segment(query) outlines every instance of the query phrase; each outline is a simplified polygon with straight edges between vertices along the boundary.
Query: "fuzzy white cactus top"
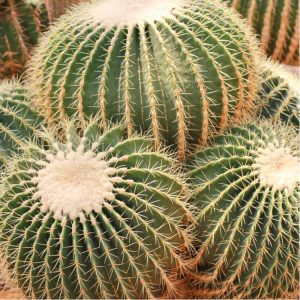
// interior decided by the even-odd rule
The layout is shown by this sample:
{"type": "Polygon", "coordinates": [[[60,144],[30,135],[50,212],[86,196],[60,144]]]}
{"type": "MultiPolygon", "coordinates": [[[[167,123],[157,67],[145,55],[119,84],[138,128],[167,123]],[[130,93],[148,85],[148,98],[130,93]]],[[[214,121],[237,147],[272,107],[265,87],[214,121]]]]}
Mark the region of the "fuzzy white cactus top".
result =
{"type": "MultiPolygon", "coordinates": [[[[85,152],[82,144],[74,151],[71,144],[67,153],[60,151],[55,155],[49,154],[45,165],[32,180],[33,184],[37,184],[37,191],[33,197],[40,200],[42,204],[41,210],[44,212],[53,211],[55,219],[62,219],[64,215],[68,215],[72,219],[79,217],[84,222],[84,213],[88,214],[92,211],[100,212],[105,201],[109,201],[115,198],[113,191],[114,187],[113,183],[118,181],[119,177],[115,174],[122,170],[109,167],[109,163],[103,159],[108,152],[95,154],[92,150],[85,152]]],[[[117,158],[112,158],[117,161],[117,158]]]]}
{"type": "Polygon", "coordinates": [[[275,190],[285,190],[289,194],[293,192],[297,185],[300,181],[300,164],[299,157],[295,156],[290,148],[277,145],[273,143],[269,143],[266,148],[258,148],[258,155],[256,159],[255,167],[257,171],[260,181],[263,186],[269,186],[275,188],[275,190]]]}
{"type": "Polygon", "coordinates": [[[118,26],[128,26],[137,24],[143,22],[152,22],[156,20],[170,16],[173,10],[187,2],[186,0],[104,0],[100,1],[95,1],[97,5],[89,6],[87,4],[88,15],[92,16],[96,22],[104,23],[107,27],[118,26]]]}

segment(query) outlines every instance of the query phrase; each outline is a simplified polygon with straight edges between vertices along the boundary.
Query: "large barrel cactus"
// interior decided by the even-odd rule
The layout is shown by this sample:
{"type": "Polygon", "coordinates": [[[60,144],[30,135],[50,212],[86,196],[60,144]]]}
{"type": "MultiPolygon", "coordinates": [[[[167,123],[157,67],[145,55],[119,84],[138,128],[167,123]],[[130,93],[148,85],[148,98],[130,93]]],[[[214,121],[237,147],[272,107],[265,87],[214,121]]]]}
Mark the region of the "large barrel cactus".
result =
{"type": "Polygon", "coordinates": [[[171,0],[167,1],[155,0],[149,1],[129,0],[97,0],[90,3],[83,3],[58,21],[52,29],[42,41],[31,62],[28,80],[35,100],[49,121],[62,120],[67,116],[76,116],[83,122],[85,118],[98,114],[101,119],[101,125],[105,129],[108,121],[117,122],[124,118],[129,136],[135,131],[150,131],[154,137],[157,148],[164,140],[169,145],[176,146],[182,159],[185,155],[187,145],[205,142],[210,133],[223,130],[229,123],[241,117],[242,112],[250,108],[257,80],[256,59],[256,42],[243,24],[222,4],[214,0],[171,0]]]}
{"type": "Polygon", "coordinates": [[[0,167],[7,162],[8,158],[15,152],[20,152],[22,148],[27,141],[36,137],[36,141],[42,142],[41,141],[36,134],[42,123],[42,117],[32,108],[32,104],[28,100],[26,96],[26,89],[18,82],[14,80],[6,81],[0,82],[0,167]]]}
{"type": "Polygon", "coordinates": [[[0,0],[0,79],[9,76],[20,74],[23,70],[24,66],[29,59],[31,50],[37,43],[38,38],[43,30],[48,25],[48,16],[42,0],[0,0]]]}
{"type": "Polygon", "coordinates": [[[297,65],[299,62],[299,0],[222,0],[227,2],[241,14],[241,15],[247,19],[248,23],[259,36],[261,40],[262,47],[267,53],[271,57],[284,63],[297,65]]]}
{"type": "Polygon", "coordinates": [[[262,82],[260,90],[257,96],[258,104],[258,115],[262,118],[270,119],[276,121],[280,120],[286,123],[294,126],[299,129],[300,123],[300,83],[297,77],[291,74],[280,66],[269,61],[261,64],[262,82]]]}
{"type": "Polygon", "coordinates": [[[194,204],[199,210],[196,219],[197,223],[196,230],[199,241],[198,253],[195,259],[195,287],[199,290],[194,294],[223,298],[253,299],[270,298],[284,298],[288,293],[298,291],[299,283],[299,201],[300,183],[299,170],[300,166],[298,138],[292,130],[278,123],[274,125],[268,121],[260,123],[250,123],[246,125],[233,127],[228,133],[214,137],[209,147],[199,151],[192,156],[189,162],[189,171],[188,175],[190,182],[194,188],[192,200],[194,204]]]}
{"type": "Polygon", "coordinates": [[[169,278],[172,270],[185,270],[185,263],[180,256],[180,251],[189,246],[185,228],[191,216],[183,199],[186,192],[181,179],[174,172],[173,159],[165,153],[153,151],[153,140],[139,136],[125,137],[125,130],[120,126],[108,128],[103,134],[97,122],[92,121],[86,126],[82,134],[78,133],[74,125],[69,124],[67,130],[67,140],[63,143],[52,137],[48,138],[49,149],[46,151],[33,144],[29,144],[23,155],[15,158],[7,169],[1,188],[0,205],[0,243],[8,267],[27,297],[61,299],[137,299],[154,298],[164,291],[169,295],[176,294],[176,283],[169,278]]]}

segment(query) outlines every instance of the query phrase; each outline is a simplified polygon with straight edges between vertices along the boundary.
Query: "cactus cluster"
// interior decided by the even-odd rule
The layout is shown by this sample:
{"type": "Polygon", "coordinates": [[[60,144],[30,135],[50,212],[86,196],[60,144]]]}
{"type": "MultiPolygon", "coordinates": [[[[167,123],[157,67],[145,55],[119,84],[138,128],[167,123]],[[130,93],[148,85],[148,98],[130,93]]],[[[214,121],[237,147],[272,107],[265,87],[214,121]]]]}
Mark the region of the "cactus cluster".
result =
{"type": "Polygon", "coordinates": [[[129,136],[135,131],[143,132],[150,131],[154,137],[157,148],[164,142],[178,149],[179,157],[184,158],[187,147],[200,142],[204,144],[211,132],[222,131],[230,123],[238,119],[250,108],[256,85],[258,72],[256,65],[257,44],[245,26],[222,4],[213,0],[171,0],[166,2],[157,0],[139,2],[127,0],[100,0],[89,3],[84,3],[60,19],[39,45],[31,62],[28,79],[33,93],[32,97],[43,112],[49,122],[63,120],[68,116],[76,117],[83,122],[85,118],[97,115],[101,117],[102,128],[106,127],[108,121],[115,122],[125,119],[129,136]]]}
{"type": "Polygon", "coordinates": [[[23,71],[24,67],[30,56],[33,46],[37,44],[38,38],[43,30],[48,25],[48,16],[42,0],[1,0],[0,3],[0,79],[17,74],[19,74],[23,71]]]}
{"type": "Polygon", "coordinates": [[[299,0],[254,0],[250,1],[240,0],[223,0],[239,12],[242,16],[246,18],[248,23],[260,38],[262,47],[267,53],[271,57],[286,64],[291,64],[295,65],[299,64],[299,0]]]}
{"type": "Polygon", "coordinates": [[[195,153],[188,163],[189,167],[188,178],[194,189],[191,201],[199,210],[196,216],[197,223],[195,230],[200,243],[195,260],[195,285],[202,296],[211,297],[247,299],[276,298],[284,298],[288,293],[297,291],[299,284],[299,226],[300,166],[298,138],[293,131],[285,126],[277,124],[275,128],[271,121],[263,121],[233,127],[228,133],[211,138],[210,146],[195,153]]]}
{"type": "MultiPolygon", "coordinates": [[[[45,23],[52,22],[51,28],[41,39],[29,62],[23,86],[16,80],[0,82],[0,287],[19,287],[27,298],[40,299],[147,299],[180,297],[187,298],[284,298],[296,294],[299,286],[300,217],[299,200],[300,195],[299,120],[299,87],[296,79],[278,66],[266,60],[246,23],[232,10],[218,0],[61,0],[0,0],[0,77],[20,72],[45,23]],[[67,6],[83,2],[63,15],[67,6]]],[[[248,23],[257,29],[268,54],[288,64],[298,61],[298,3],[293,0],[270,0],[232,1],[226,1],[248,18],[248,23]]]]}
{"type": "MultiPolygon", "coordinates": [[[[30,103],[26,96],[26,89],[17,81],[12,80],[8,81],[4,81],[0,83],[0,167],[7,162],[8,158],[13,154],[11,153],[19,152],[23,146],[25,141],[36,136],[36,132],[42,123],[42,117],[32,108],[30,103]]],[[[36,137],[36,141],[42,141],[36,137]]]]}
{"type": "Polygon", "coordinates": [[[296,76],[294,76],[280,66],[270,61],[261,63],[261,86],[257,95],[258,109],[258,116],[261,118],[266,118],[275,121],[281,120],[283,122],[291,125],[299,129],[300,123],[300,83],[296,76]]]}
{"type": "Polygon", "coordinates": [[[8,167],[5,179],[1,185],[0,226],[0,240],[7,264],[25,295],[39,299],[82,299],[140,299],[157,297],[162,289],[171,294],[176,290],[176,285],[169,277],[172,268],[185,269],[179,251],[189,246],[186,234],[185,227],[191,215],[182,199],[186,192],[182,180],[174,172],[173,166],[174,160],[166,154],[153,151],[153,140],[138,136],[127,139],[123,128],[119,126],[109,128],[103,133],[96,120],[89,123],[81,135],[72,123],[67,125],[65,143],[48,136],[49,151],[32,144],[24,149],[24,153],[13,160],[8,167]]]}

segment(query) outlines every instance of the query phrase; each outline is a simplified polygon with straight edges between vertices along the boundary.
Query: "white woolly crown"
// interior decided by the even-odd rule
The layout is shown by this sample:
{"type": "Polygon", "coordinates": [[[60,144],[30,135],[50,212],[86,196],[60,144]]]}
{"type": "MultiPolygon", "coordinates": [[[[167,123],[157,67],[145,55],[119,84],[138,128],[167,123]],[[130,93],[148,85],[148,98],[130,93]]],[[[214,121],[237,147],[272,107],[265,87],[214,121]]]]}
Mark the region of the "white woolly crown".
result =
{"type": "Polygon", "coordinates": [[[259,148],[257,152],[258,154],[255,163],[254,167],[256,168],[260,181],[263,186],[269,186],[275,188],[275,190],[286,190],[288,194],[292,193],[295,188],[300,181],[300,162],[298,157],[293,155],[291,150],[287,147],[278,146],[272,143],[269,143],[266,148],[259,148]]]}
{"type": "Polygon", "coordinates": [[[187,0],[102,0],[92,6],[88,6],[88,15],[94,18],[98,22],[102,23],[109,27],[118,26],[128,26],[137,24],[141,22],[152,22],[166,17],[171,16],[173,9],[182,6],[187,0]]]}
{"type": "MultiPolygon", "coordinates": [[[[115,197],[113,192],[114,188],[113,182],[117,182],[121,177],[115,176],[117,172],[123,170],[109,167],[109,163],[103,159],[107,155],[107,151],[96,154],[91,150],[84,153],[84,146],[80,145],[75,152],[71,148],[66,152],[60,151],[55,155],[48,155],[48,161],[43,168],[38,171],[37,176],[32,179],[32,182],[37,185],[37,190],[34,195],[34,199],[40,199],[42,204],[41,209],[42,212],[53,212],[56,219],[62,220],[65,215],[72,219],[79,217],[82,222],[85,218],[84,214],[88,214],[93,211],[100,212],[105,201],[112,201],[115,197]]],[[[115,162],[119,159],[114,158],[115,162]]]]}

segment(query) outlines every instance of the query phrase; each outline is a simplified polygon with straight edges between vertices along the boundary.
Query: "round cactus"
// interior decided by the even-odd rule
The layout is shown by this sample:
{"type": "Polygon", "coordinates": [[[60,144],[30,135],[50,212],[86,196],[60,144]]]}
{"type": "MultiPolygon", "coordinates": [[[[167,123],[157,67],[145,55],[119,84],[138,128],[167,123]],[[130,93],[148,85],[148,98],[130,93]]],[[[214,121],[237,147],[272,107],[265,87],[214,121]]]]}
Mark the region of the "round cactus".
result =
{"type": "Polygon", "coordinates": [[[230,122],[240,118],[243,112],[250,107],[257,81],[256,58],[257,44],[243,24],[233,16],[228,8],[214,0],[172,0],[168,1],[154,0],[141,1],[137,0],[97,0],[90,3],[83,3],[61,18],[42,41],[31,62],[29,74],[29,83],[33,92],[33,97],[49,121],[62,120],[67,116],[78,117],[81,121],[96,114],[101,117],[101,125],[105,129],[108,121],[115,122],[125,119],[129,136],[136,132],[152,132],[157,149],[163,141],[177,148],[181,159],[185,156],[187,146],[199,143],[204,143],[211,132],[222,131],[230,122]]]}
{"type": "Polygon", "coordinates": [[[81,2],[85,1],[83,0],[45,0],[45,4],[48,12],[50,21],[53,21],[60,17],[61,15],[65,13],[67,8],[73,5],[78,4],[81,2]]]}
{"type": "Polygon", "coordinates": [[[300,183],[299,170],[300,166],[298,138],[293,131],[280,123],[274,125],[268,121],[260,123],[249,123],[245,125],[233,127],[228,133],[217,136],[212,139],[209,147],[201,150],[194,154],[189,162],[189,180],[194,188],[192,201],[199,210],[196,217],[197,226],[195,230],[200,242],[197,254],[195,258],[195,284],[198,289],[195,295],[207,292],[206,296],[236,298],[241,299],[282,298],[289,293],[298,291],[299,277],[299,201],[300,183]]]}
{"type": "MultiPolygon", "coordinates": [[[[41,125],[43,119],[38,114],[35,110],[32,109],[31,104],[26,97],[26,89],[18,82],[14,80],[9,81],[4,81],[0,83],[0,167],[7,162],[8,157],[15,152],[19,152],[25,141],[33,138],[36,134],[37,130],[41,125]]],[[[36,140],[39,140],[37,136],[36,140]]]]}
{"type": "Polygon", "coordinates": [[[0,79],[6,77],[19,74],[23,71],[24,66],[28,60],[33,46],[37,44],[37,40],[44,28],[48,23],[48,17],[42,0],[1,0],[0,3],[0,79]]]}
{"type": "Polygon", "coordinates": [[[261,63],[262,83],[257,99],[258,99],[258,115],[262,118],[270,119],[276,121],[280,120],[286,123],[294,126],[299,129],[300,123],[300,83],[297,77],[291,74],[280,66],[271,62],[261,63]]]}
{"type": "Polygon", "coordinates": [[[247,19],[248,23],[260,37],[262,46],[269,56],[286,64],[299,64],[299,0],[280,0],[276,1],[272,0],[254,0],[250,1],[236,0],[222,0],[227,2],[241,14],[241,15],[247,19]]]}
{"type": "Polygon", "coordinates": [[[153,151],[153,140],[135,135],[127,139],[123,128],[119,126],[108,128],[103,134],[97,122],[93,121],[86,126],[83,133],[79,134],[74,125],[69,124],[67,130],[67,140],[64,144],[52,137],[48,138],[49,147],[47,151],[33,144],[28,146],[23,155],[14,159],[8,168],[1,187],[0,232],[1,245],[7,265],[26,295],[33,298],[72,299],[137,299],[154,298],[164,290],[171,294],[176,294],[176,283],[169,278],[171,270],[184,270],[185,264],[179,252],[189,245],[186,233],[186,226],[190,218],[190,214],[183,199],[186,192],[181,179],[173,171],[173,159],[165,153],[153,151]]]}

